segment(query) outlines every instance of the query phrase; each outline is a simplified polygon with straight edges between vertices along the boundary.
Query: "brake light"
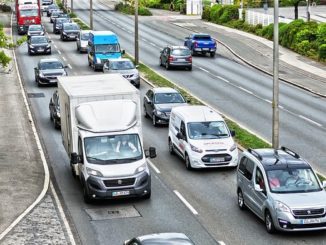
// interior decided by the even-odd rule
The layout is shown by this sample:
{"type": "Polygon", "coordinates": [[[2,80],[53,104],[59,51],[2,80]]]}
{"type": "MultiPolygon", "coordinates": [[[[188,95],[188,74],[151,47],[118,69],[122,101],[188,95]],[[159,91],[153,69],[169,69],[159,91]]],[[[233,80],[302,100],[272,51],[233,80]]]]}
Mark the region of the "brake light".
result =
{"type": "Polygon", "coordinates": [[[169,56],[168,59],[169,61],[173,61],[174,59],[174,57],[173,56],[169,56]]]}
{"type": "Polygon", "coordinates": [[[192,57],[187,57],[186,60],[190,62],[192,62],[192,57]]]}
{"type": "Polygon", "coordinates": [[[194,43],[194,47],[197,48],[198,46],[198,42],[196,40],[194,43]]]}

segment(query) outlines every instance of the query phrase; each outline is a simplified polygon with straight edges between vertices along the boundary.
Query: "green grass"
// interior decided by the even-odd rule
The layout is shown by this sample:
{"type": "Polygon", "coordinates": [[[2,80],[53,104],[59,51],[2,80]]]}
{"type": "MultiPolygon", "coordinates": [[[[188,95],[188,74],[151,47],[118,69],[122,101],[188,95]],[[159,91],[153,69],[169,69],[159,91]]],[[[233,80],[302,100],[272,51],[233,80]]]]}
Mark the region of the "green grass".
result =
{"type": "Polygon", "coordinates": [[[326,177],[318,173],[317,174],[317,175],[322,183],[322,181],[326,181],[326,177]]]}
{"type": "Polygon", "coordinates": [[[84,22],[82,20],[78,18],[72,18],[73,22],[77,23],[80,27],[82,30],[90,30],[90,27],[84,22]]]}

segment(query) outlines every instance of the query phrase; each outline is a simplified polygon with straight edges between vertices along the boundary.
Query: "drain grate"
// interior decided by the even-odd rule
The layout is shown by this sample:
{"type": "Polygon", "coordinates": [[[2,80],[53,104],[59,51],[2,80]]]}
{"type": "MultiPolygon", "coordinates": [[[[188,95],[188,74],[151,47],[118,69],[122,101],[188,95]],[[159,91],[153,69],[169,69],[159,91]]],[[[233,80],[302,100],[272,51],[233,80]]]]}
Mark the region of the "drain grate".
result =
{"type": "Polygon", "coordinates": [[[45,97],[44,93],[28,93],[27,96],[28,94],[28,98],[40,98],[45,97]]]}
{"type": "Polygon", "coordinates": [[[136,210],[134,206],[130,205],[131,206],[119,206],[107,208],[87,209],[85,209],[86,213],[90,216],[91,220],[95,221],[100,220],[106,220],[119,218],[123,218],[140,217],[140,213],[136,210]]]}

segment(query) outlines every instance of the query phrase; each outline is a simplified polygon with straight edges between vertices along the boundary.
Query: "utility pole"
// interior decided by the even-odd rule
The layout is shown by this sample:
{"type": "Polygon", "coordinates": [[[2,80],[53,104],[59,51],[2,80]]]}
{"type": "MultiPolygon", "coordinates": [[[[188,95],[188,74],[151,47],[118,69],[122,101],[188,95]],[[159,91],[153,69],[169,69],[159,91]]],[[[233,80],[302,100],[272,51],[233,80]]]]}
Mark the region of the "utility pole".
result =
{"type": "Polygon", "coordinates": [[[310,20],[310,11],[309,0],[306,0],[307,4],[306,10],[307,14],[307,22],[311,21],[310,20]]]}
{"type": "Polygon", "coordinates": [[[70,11],[73,12],[73,0],[71,0],[71,6],[70,11]]]}
{"type": "Polygon", "coordinates": [[[90,29],[93,30],[93,0],[90,0],[90,29]]]}
{"type": "Polygon", "coordinates": [[[274,24],[273,45],[273,100],[272,104],[273,112],[273,120],[272,145],[274,149],[278,149],[279,147],[279,16],[279,4],[278,0],[274,0],[274,24]]]}
{"type": "Polygon", "coordinates": [[[138,32],[138,0],[135,0],[135,64],[138,65],[139,63],[139,49],[138,32]]]}

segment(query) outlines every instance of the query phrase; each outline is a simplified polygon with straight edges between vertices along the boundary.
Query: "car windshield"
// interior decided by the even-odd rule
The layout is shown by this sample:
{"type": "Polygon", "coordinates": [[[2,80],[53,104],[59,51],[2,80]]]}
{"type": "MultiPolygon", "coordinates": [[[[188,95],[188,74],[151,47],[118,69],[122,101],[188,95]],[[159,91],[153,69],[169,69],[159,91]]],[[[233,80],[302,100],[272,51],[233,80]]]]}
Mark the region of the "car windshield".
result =
{"type": "Polygon", "coordinates": [[[38,25],[34,26],[30,26],[29,28],[29,31],[42,31],[43,30],[42,26],[36,26],[38,25]]]}
{"type": "Polygon", "coordinates": [[[64,27],[64,30],[79,30],[79,29],[78,25],[74,25],[73,24],[69,25],[65,25],[64,27]]]}
{"type": "Polygon", "coordinates": [[[48,9],[55,9],[59,8],[55,5],[52,5],[48,6],[48,9]]]}
{"type": "Polygon", "coordinates": [[[177,103],[185,103],[185,101],[181,94],[179,93],[156,93],[154,99],[154,104],[160,104],[177,103]]]}
{"type": "Polygon", "coordinates": [[[192,122],[187,124],[188,128],[188,134],[190,139],[198,140],[205,139],[213,139],[224,138],[229,137],[229,131],[224,121],[213,121],[211,122],[192,122]]]}
{"type": "Polygon", "coordinates": [[[126,134],[122,135],[115,135],[105,136],[89,137],[84,139],[85,150],[87,161],[94,164],[109,164],[126,163],[132,161],[136,161],[142,159],[143,155],[140,140],[138,134],[126,134]]]}
{"type": "Polygon", "coordinates": [[[81,40],[88,40],[89,38],[90,33],[82,33],[81,38],[81,40]]]}
{"type": "Polygon", "coordinates": [[[23,9],[25,10],[20,10],[20,15],[21,17],[25,17],[38,16],[38,10],[36,9],[23,9]]]}
{"type": "Polygon", "coordinates": [[[176,49],[172,50],[172,55],[184,56],[188,56],[192,54],[191,53],[189,49],[176,49]]]}
{"type": "Polygon", "coordinates": [[[95,52],[98,53],[113,53],[120,52],[120,49],[119,44],[98,44],[100,45],[95,45],[95,52]]]}
{"type": "Polygon", "coordinates": [[[57,69],[61,69],[63,68],[63,64],[61,62],[57,61],[50,61],[48,62],[44,62],[40,63],[40,70],[46,70],[57,69]]]}
{"type": "Polygon", "coordinates": [[[70,22],[70,20],[66,18],[59,18],[61,19],[57,19],[56,22],[57,24],[66,23],[70,22]]]}
{"type": "Polygon", "coordinates": [[[133,69],[135,68],[134,64],[130,61],[110,61],[110,69],[115,70],[126,70],[133,69]]]}
{"type": "Polygon", "coordinates": [[[289,167],[291,168],[267,170],[267,174],[269,185],[271,192],[278,193],[299,193],[310,192],[321,191],[321,188],[316,178],[316,177],[311,168],[297,168],[289,167]]]}
{"type": "Polygon", "coordinates": [[[35,44],[48,43],[47,38],[43,36],[37,37],[33,36],[35,37],[31,37],[31,44],[35,44]]]}
{"type": "Polygon", "coordinates": [[[207,35],[197,35],[192,38],[195,40],[201,40],[210,41],[211,39],[211,37],[207,35]]]}

